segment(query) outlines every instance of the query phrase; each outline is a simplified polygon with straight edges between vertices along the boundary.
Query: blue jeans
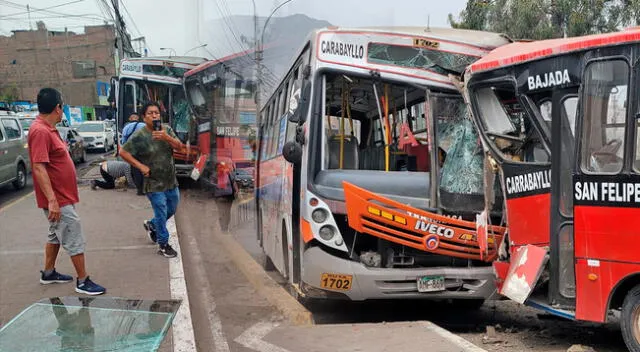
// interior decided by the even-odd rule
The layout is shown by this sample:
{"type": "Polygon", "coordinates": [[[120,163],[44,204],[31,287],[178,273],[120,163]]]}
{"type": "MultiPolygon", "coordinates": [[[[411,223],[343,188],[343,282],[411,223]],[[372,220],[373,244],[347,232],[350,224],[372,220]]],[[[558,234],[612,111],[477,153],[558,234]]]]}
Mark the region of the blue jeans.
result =
{"type": "Polygon", "coordinates": [[[162,192],[157,192],[147,193],[147,196],[151,203],[154,213],[154,218],[151,220],[157,235],[157,243],[160,245],[164,245],[168,243],[169,237],[169,233],[166,226],[167,220],[171,218],[175,213],[180,200],[180,193],[178,187],[162,192]]]}

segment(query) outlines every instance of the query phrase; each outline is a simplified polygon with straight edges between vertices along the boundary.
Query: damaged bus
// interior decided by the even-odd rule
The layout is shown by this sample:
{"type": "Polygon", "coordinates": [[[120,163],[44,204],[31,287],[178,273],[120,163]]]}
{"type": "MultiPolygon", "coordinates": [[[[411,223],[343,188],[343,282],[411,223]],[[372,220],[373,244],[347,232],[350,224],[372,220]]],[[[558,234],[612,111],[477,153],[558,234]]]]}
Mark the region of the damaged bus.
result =
{"type": "MultiPolygon", "coordinates": [[[[277,88],[262,108],[260,118],[256,189],[258,240],[266,255],[265,266],[277,269],[304,298],[344,298],[352,300],[414,298],[458,300],[470,307],[479,307],[495,290],[491,261],[497,256],[497,245],[504,235],[504,228],[491,227],[492,237],[484,244],[476,236],[475,214],[484,208],[482,169],[482,149],[465,104],[449,76],[459,76],[467,66],[497,47],[511,42],[508,38],[494,33],[417,27],[347,29],[333,27],[313,32],[277,88]]],[[[491,215],[499,219],[501,209],[492,209],[491,215]]]]}
{"type": "Polygon", "coordinates": [[[508,236],[503,243],[500,258],[494,263],[499,293],[513,300],[567,319],[604,323],[618,315],[624,340],[630,352],[640,352],[640,257],[636,245],[640,245],[640,153],[639,86],[640,32],[637,28],[616,33],[524,43],[514,43],[497,49],[468,68],[465,95],[471,106],[475,122],[486,150],[487,179],[498,178],[503,195],[487,193],[487,207],[494,203],[504,205],[508,236]]]}
{"type": "Polygon", "coordinates": [[[199,180],[204,187],[213,191],[215,196],[227,188],[228,172],[235,172],[235,168],[250,168],[254,166],[254,151],[250,146],[255,138],[255,122],[257,107],[255,100],[256,85],[253,80],[254,63],[250,52],[242,52],[219,59],[206,62],[186,73],[184,79],[184,90],[196,120],[197,130],[197,144],[193,150],[198,156],[191,175],[192,179],[199,180]]]}
{"type": "Polygon", "coordinates": [[[181,151],[174,151],[177,175],[181,177],[190,176],[197,153],[188,146],[197,143],[197,138],[195,120],[191,115],[183,88],[183,77],[186,72],[207,60],[203,58],[191,57],[143,57],[141,58],[126,58],[121,61],[119,76],[114,83],[116,87],[117,129],[119,133],[128,121],[128,117],[133,113],[137,113],[147,101],[153,101],[160,105],[163,122],[170,125],[178,137],[189,148],[181,151]]]}

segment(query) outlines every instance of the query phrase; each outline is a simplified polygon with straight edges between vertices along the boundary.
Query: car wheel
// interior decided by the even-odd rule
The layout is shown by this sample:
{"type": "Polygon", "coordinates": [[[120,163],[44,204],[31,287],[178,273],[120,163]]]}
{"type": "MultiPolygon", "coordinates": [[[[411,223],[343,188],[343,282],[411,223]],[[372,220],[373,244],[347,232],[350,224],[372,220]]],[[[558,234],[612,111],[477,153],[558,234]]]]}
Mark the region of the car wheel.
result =
{"type": "Polygon", "coordinates": [[[26,186],[27,180],[27,175],[25,166],[23,164],[19,164],[18,167],[16,174],[16,179],[13,183],[13,187],[17,190],[21,190],[22,189],[26,186]]]}

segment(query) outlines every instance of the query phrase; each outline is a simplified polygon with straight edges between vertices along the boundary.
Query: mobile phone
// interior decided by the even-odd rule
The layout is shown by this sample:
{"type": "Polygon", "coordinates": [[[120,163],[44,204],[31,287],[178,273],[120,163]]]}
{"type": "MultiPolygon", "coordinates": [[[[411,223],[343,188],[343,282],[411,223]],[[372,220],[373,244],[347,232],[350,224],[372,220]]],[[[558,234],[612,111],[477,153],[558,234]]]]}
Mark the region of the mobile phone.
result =
{"type": "Polygon", "coordinates": [[[161,131],[162,129],[161,120],[153,120],[153,130],[156,131],[161,131]]]}

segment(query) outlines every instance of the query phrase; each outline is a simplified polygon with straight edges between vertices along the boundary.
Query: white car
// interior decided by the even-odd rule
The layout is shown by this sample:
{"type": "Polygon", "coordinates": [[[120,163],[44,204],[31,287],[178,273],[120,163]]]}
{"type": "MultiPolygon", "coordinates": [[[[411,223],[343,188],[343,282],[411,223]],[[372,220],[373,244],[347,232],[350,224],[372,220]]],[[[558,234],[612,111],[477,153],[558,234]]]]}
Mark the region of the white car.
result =
{"type": "Polygon", "coordinates": [[[115,147],[114,130],[108,126],[108,124],[102,121],[87,121],[79,125],[76,130],[83,139],[84,144],[86,149],[101,149],[106,152],[113,149],[115,147]]]}

